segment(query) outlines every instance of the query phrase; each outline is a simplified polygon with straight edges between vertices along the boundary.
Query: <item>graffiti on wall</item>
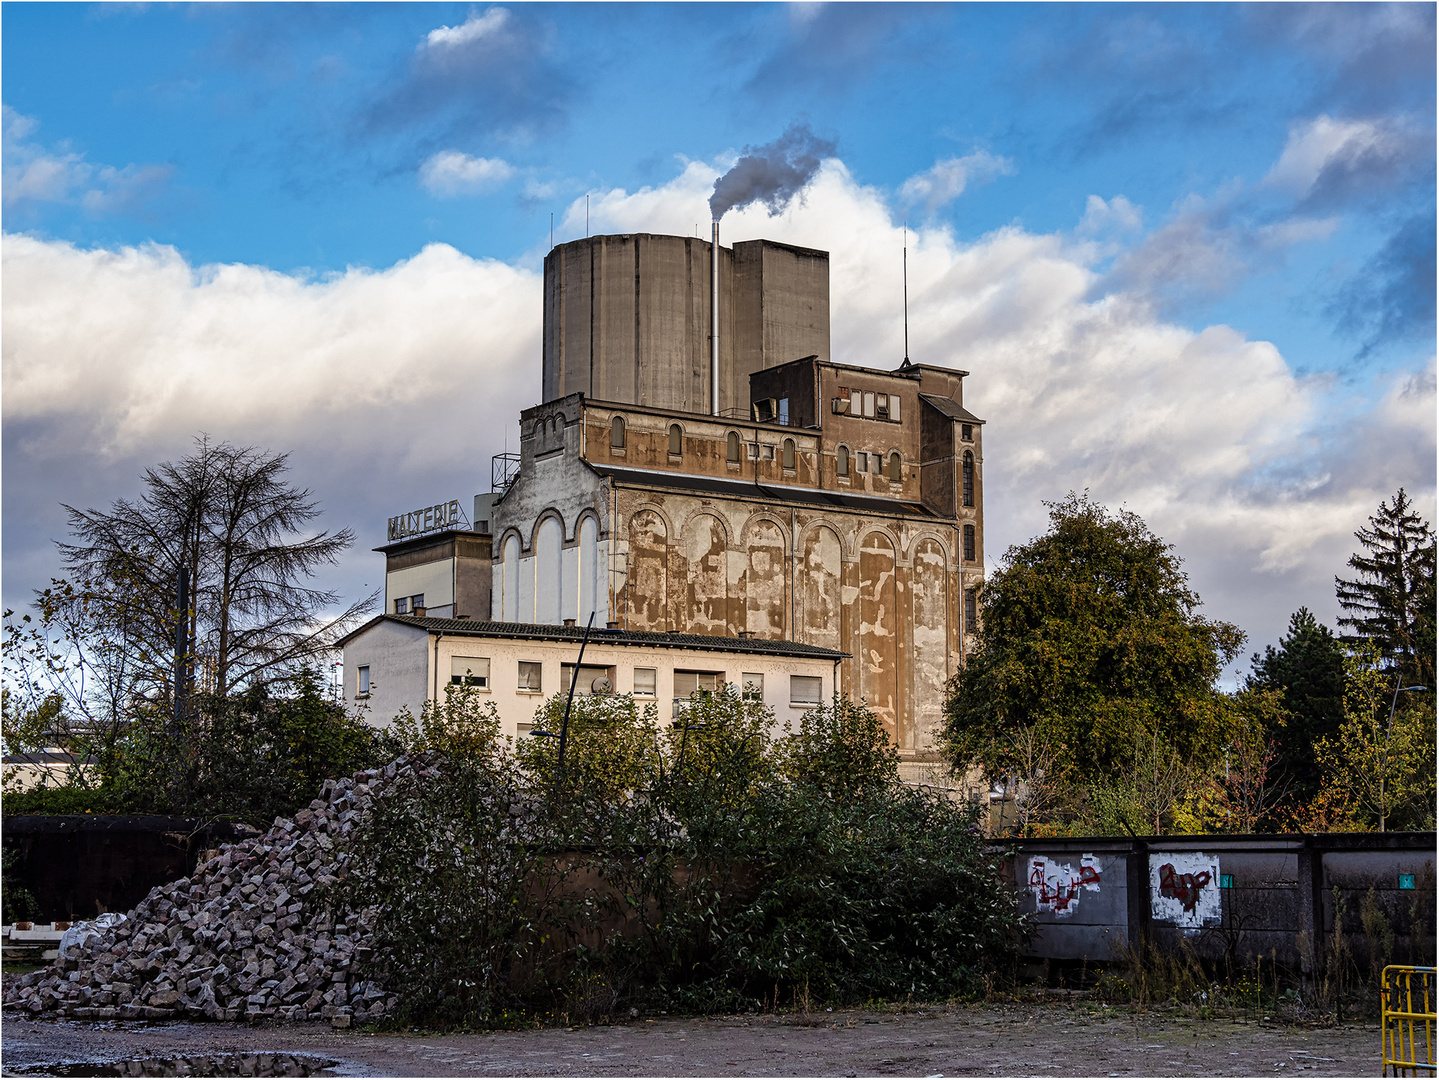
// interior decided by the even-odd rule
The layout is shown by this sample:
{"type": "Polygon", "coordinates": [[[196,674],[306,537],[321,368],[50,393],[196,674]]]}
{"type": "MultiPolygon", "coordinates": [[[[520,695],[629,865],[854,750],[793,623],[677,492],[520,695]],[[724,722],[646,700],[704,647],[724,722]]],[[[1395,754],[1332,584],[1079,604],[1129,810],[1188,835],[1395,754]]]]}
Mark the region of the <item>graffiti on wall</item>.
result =
{"type": "Polygon", "coordinates": [[[1098,891],[1101,883],[1101,874],[1095,858],[1092,854],[1083,854],[1078,871],[1071,865],[1059,863],[1041,855],[1030,859],[1028,884],[1039,912],[1049,911],[1060,917],[1072,915],[1077,908],[1080,891],[1098,891]]]}
{"type": "Polygon", "coordinates": [[[1170,922],[1188,933],[1219,922],[1221,915],[1220,875],[1218,857],[1196,852],[1152,853],[1150,860],[1151,908],[1153,919],[1170,922]]]}

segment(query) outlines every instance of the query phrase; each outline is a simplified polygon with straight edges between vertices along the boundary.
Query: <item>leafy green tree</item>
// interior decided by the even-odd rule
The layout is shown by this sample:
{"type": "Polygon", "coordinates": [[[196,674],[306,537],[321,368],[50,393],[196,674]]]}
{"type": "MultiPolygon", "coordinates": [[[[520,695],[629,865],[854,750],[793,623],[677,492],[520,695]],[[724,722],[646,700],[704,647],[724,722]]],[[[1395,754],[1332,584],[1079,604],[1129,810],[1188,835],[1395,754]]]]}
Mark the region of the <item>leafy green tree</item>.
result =
{"type": "Polygon", "coordinates": [[[1384,666],[1404,682],[1434,687],[1435,595],[1435,536],[1429,524],[1415,510],[1403,487],[1391,500],[1382,501],[1377,512],[1369,518],[1369,526],[1354,533],[1364,550],[1351,556],[1347,565],[1359,575],[1350,579],[1335,576],[1336,594],[1345,613],[1338,624],[1353,631],[1342,639],[1351,646],[1371,642],[1378,648],[1384,666]]]}
{"type": "Polygon", "coordinates": [[[1200,598],[1190,590],[1177,555],[1132,512],[1111,513],[1085,496],[1072,495],[1051,505],[1049,532],[1011,550],[981,594],[982,618],[976,646],[948,686],[942,739],[946,756],[957,772],[979,767],[990,780],[1020,776],[1020,749],[1032,733],[1070,783],[1110,786],[1142,764],[1154,791],[1143,816],[1149,821],[1168,788],[1171,756],[1189,769],[1212,766],[1241,724],[1233,703],[1216,689],[1217,676],[1242,646],[1244,636],[1238,627],[1199,616],[1200,598]]]}
{"type": "Polygon", "coordinates": [[[783,742],[784,773],[792,782],[809,785],[827,797],[841,800],[855,797],[898,782],[898,753],[878,717],[861,703],[836,693],[832,702],[806,713],[801,719],[799,730],[783,742]]]}
{"type": "Polygon", "coordinates": [[[1433,693],[1396,693],[1396,680],[1384,667],[1381,654],[1374,645],[1362,645],[1348,658],[1344,721],[1335,736],[1321,740],[1315,751],[1325,778],[1319,801],[1341,811],[1340,819],[1329,824],[1360,829],[1434,829],[1435,817],[1435,771],[1436,737],[1433,693]]]}
{"type": "Polygon", "coordinates": [[[1314,749],[1320,740],[1335,736],[1344,719],[1345,652],[1331,631],[1316,620],[1306,607],[1291,615],[1288,633],[1276,647],[1267,645],[1264,653],[1252,656],[1252,671],[1245,684],[1252,690],[1278,692],[1283,708],[1281,723],[1270,728],[1266,740],[1274,743],[1273,779],[1288,787],[1291,798],[1305,803],[1317,793],[1322,777],[1314,749]]]}

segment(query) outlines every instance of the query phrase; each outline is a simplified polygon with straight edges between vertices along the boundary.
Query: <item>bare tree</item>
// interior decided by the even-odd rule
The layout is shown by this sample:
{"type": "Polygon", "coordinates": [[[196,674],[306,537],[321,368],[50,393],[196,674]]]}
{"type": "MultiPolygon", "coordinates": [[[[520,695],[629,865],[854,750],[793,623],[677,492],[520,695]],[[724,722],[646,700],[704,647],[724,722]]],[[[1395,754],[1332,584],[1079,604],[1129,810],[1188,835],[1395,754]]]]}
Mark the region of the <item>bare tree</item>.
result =
{"type": "Polygon", "coordinates": [[[66,506],[73,542],[59,544],[70,573],[105,585],[103,618],[123,631],[140,669],[151,673],[151,689],[170,692],[168,655],[172,655],[179,618],[187,620],[192,653],[181,692],[192,690],[200,668],[207,689],[219,695],[279,679],[326,649],[375,604],[375,593],[337,612],[339,594],[307,584],[317,571],[333,563],[354,542],[352,531],[305,533],[320,511],[310,492],[294,488],[284,479],[289,455],[213,442],[201,435],[191,455],[145,470],[143,494],[135,501],[116,500],[107,512],[66,506]],[[180,567],[189,569],[193,601],[185,613],[176,610],[175,583],[180,567]]]}

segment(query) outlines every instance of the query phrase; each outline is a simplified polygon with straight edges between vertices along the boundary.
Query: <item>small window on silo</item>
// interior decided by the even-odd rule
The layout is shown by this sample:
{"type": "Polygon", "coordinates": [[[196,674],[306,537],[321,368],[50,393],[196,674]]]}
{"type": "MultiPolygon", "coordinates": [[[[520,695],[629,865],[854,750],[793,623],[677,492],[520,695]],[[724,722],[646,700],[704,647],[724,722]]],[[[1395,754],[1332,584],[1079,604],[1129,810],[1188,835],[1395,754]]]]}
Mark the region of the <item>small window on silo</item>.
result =
{"type": "Polygon", "coordinates": [[[626,444],[626,440],[625,422],[622,416],[615,416],[612,421],[611,430],[611,443],[612,449],[624,449],[626,444]]]}

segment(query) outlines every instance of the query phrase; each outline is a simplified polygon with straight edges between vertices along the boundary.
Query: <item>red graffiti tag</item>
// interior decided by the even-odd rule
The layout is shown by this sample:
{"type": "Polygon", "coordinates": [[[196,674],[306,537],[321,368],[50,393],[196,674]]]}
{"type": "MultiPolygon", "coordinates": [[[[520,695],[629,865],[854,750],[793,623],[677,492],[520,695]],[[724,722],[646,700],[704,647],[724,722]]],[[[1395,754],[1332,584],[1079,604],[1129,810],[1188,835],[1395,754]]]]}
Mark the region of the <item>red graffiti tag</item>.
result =
{"type": "Polygon", "coordinates": [[[1037,860],[1032,863],[1032,869],[1028,884],[1038,890],[1037,899],[1040,906],[1050,905],[1055,912],[1066,911],[1075,900],[1082,886],[1098,886],[1101,879],[1099,874],[1092,865],[1082,865],[1079,878],[1070,877],[1067,884],[1061,880],[1057,880],[1052,887],[1045,877],[1045,861],[1037,860]]]}
{"type": "Polygon", "coordinates": [[[1161,895],[1178,899],[1186,911],[1194,911],[1201,890],[1212,881],[1212,876],[1208,870],[1195,873],[1177,874],[1173,864],[1167,863],[1161,866],[1159,872],[1159,886],[1161,895]]]}

